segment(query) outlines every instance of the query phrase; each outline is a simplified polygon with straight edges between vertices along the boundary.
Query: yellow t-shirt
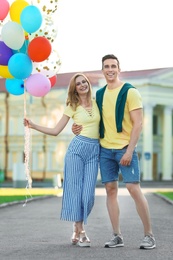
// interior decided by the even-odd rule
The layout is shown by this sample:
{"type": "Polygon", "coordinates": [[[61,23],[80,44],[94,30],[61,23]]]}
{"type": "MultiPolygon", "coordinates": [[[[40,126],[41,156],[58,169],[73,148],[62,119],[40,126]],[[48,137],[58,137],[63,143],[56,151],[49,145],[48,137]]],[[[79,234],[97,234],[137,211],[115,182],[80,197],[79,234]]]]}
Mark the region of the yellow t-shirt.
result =
{"type": "Polygon", "coordinates": [[[64,114],[68,116],[73,119],[76,124],[84,126],[80,134],[81,135],[90,138],[98,139],[99,137],[99,128],[100,116],[98,108],[95,100],[93,100],[92,103],[92,108],[90,113],[84,108],[83,107],[79,105],[76,110],[77,111],[72,110],[71,106],[69,104],[65,109],[64,114]]]}
{"type": "Polygon", "coordinates": [[[124,118],[122,124],[122,132],[118,133],[117,132],[115,118],[115,112],[116,114],[115,108],[118,95],[123,85],[115,89],[111,90],[110,91],[107,87],[104,94],[103,104],[103,108],[102,113],[105,130],[103,139],[100,139],[101,146],[105,148],[116,149],[121,149],[127,145],[129,144],[130,136],[132,128],[132,123],[130,119],[130,111],[140,108],[142,108],[142,99],[140,94],[138,90],[134,88],[130,88],[128,91],[126,102],[124,110],[124,118]]]}

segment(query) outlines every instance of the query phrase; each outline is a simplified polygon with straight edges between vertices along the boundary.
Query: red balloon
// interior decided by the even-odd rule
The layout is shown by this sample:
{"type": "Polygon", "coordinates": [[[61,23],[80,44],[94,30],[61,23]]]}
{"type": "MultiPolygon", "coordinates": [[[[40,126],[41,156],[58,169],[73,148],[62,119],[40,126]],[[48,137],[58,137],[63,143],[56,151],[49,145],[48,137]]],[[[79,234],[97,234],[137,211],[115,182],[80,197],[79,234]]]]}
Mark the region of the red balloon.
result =
{"type": "Polygon", "coordinates": [[[51,52],[52,48],[50,43],[48,39],[44,37],[40,36],[35,38],[29,43],[28,48],[28,55],[32,61],[39,62],[41,62],[47,59],[49,56],[51,52]]]}
{"type": "Polygon", "coordinates": [[[57,76],[58,75],[55,75],[49,78],[51,84],[51,88],[52,87],[56,84],[57,76]]]}

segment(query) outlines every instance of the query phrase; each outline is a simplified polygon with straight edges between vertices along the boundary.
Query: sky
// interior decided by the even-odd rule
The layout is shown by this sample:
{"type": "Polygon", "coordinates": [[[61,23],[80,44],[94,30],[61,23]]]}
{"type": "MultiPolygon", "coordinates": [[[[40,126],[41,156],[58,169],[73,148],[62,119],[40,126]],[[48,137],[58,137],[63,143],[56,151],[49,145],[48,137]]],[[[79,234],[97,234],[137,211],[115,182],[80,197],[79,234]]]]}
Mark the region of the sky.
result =
{"type": "MultiPolygon", "coordinates": [[[[58,10],[50,16],[57,31],[57,35],[52,46],[58,53],[62,64],[60,68],[59,73],[99,70],[101,69],[101,58],[105,55],[110,53],[116,55],[120,61],[121,71],[128,71],[157,68],[173,67],[173,11],[172,0],[58,0],[58,10]]],[[[41,4],[45,2],[47,6],[50,5],[51,0],[39,0],[41,4]]],[[[38,0],[29,1],[25,0],[29,3],[36,3],[38,0]]],[[[12,4],[15,0],[9,0],[12,4]]]]}
{"type": "Polygon", "coordinates": [[[82,0],[58,0],[58,9],[56,12],[56,22],[58,30],[56,40],[56,47],[61,59],[62,64],[59,73],[96,70],[101,70],[101,59],[105,54],[112,53],[119,58],[122,71],[126,71],[146,69],[156,68],[173,67],[173,11],[172,0],[82,0]]]}

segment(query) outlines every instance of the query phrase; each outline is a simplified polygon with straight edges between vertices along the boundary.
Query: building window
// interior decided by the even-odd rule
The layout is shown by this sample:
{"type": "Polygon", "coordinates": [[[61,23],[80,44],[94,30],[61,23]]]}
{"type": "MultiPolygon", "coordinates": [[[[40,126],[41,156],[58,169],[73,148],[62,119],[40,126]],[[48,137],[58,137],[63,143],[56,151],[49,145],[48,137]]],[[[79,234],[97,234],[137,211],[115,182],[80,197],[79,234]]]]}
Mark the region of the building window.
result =
{"type": "Polygon", "coordinates": [[[157,135],[158,133],[158,117],[159,116],[155,115],[153,117],[153,135],[157,135]]]}

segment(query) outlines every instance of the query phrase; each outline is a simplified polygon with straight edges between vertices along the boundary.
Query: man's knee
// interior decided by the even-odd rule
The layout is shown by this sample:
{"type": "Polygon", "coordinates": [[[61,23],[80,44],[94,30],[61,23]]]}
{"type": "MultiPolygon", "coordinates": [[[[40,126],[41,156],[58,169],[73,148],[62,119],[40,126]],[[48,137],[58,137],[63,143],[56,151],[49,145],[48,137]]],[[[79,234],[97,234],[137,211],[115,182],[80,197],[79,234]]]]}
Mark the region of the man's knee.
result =
{"type": "Polygon", "coordinates": [[[118,191],[118,187],[117,182],[113,181],[115,182],[110,182],[105,184],[106,192],[108,196],[116,196],[118,191]]]}
{"type": "Polygon", "coordinates": [[[127,188],[131,196],[134,198],[137,196],[139,197],[139,194],[141,194],[141,190],[140,185],[139,183],[128,183],[127,185],[126,183],[126,188],[127,188]]]}

